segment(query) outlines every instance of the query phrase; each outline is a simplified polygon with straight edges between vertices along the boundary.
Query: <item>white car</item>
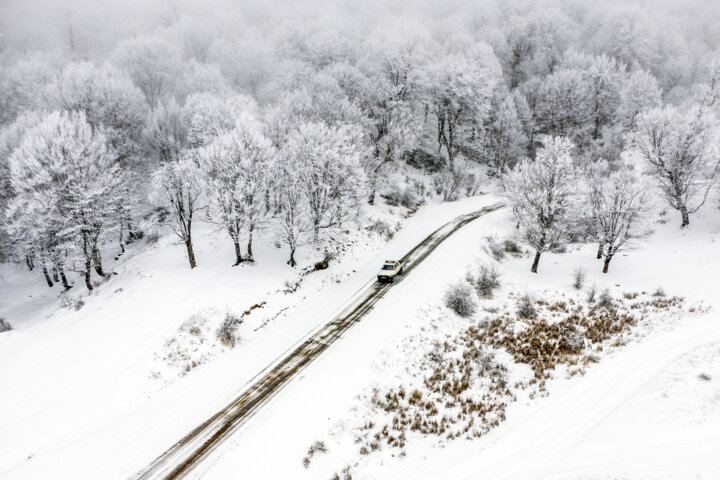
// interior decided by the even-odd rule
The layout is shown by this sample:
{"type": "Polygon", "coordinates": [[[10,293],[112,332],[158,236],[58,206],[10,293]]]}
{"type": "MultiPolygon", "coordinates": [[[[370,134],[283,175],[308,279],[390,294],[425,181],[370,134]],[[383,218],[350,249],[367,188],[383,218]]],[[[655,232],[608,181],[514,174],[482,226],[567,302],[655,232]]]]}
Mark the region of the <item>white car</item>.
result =
{"type": "Polygon", "coordinates": [[[383,282],[393,282],[396,276],[402,274],[403,270],[403,266],[402,262],[394,260],[386,260],[377,275],[378,281],[382,283],[383,282]]]}

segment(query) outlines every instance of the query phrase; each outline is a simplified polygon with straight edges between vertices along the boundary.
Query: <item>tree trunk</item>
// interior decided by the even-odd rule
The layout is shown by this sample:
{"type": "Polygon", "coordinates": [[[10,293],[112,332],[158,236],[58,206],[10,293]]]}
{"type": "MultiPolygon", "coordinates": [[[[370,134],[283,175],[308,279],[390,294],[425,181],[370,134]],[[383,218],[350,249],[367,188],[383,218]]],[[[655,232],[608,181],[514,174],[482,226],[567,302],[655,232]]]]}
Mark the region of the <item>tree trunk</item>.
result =
{"type": "Polygon", "coordinates": [[[319,220],[314,220],[313,223],[313,233],[314,237],[313,238],[314,242],[317,242],[319,238],[319,230],[320,232],[319,220]]]}
{"type": "Polygon", "coordinates": [[[608,270],[610,262],[612,258],[612,255],[607,255],[605,258],[603,270],[603,273],[608,273],[608,270]]]}
{"type": "Polygon", "coordinates": [[[537,273],[537,270],[541,254],[541,252],[540,251],[536,251],[536,252],[533,263],[531,267],[531,272],[533,273],[537,273]]]}
{"type": "Polygon", "coordinates": [[[597,259],[601,259],[603,255],[604,243],[602,242],[601,241],[598,245],[597,255],[597,259]]]}
{"type": "Polygon", "coordinates": [[[253,241],[254,225],[250,225],[249,230],[249,235],[247,249],[247,261],[251,262],[255,262],[254,261],[252,246],[253,241]]]}
{"type": "Polygon", "coordinates": [[[85,279],[85,283],[88,290],[91,291],[93,290],[93,287],[91,279],[91,258],[86,255],[85,266],[85,271],[84,275],[85,279]]]}
{"type": "Polygon", "coordinates": [[[65,290],[68,290],[73,287],[69,283],[63,268],[64,267],[60,266],[58,268],[63,286],[65,290]]]}
{"type": "Polygon", "coordinates": [[[689,214],[686,206],[683,203],[680,208],[680,212],[682,217],[682,221],[681,228],[685,228],[685,227],[689,226],[689,214]]]}
{"type": "Polygon", "coordinates": [[[239,240],[234,240],[234,244],[236,259],[234,266],[236,266],[243,262],[239,240]]]}
{"type": "Polygon", "coordinates": [[[191,269],[196,267],[196,261],[194,253],[192,244],[191,237],[188,237],[186,241],[186,245],[188,257],[189,262],[191,269]]]}
{"type": "Polygon", "coordinates": [[[53,283],[52,279],[49,274],[48,270],[44,262],[43,261],[42,270],[45,278],[48,285],[48,286],[52,288],[54,284],[53,283]]]}
{"type": "Polygon", "coordinates": [[[31,254],[27,254],[25,257],[26,264],[30,272],[34,270],[34,263],[33,258],[31,254]]]}
{"type": "Polygon", "coordinates": [[[122,221],[119,228],[119,238],[120,254],[117,255],[116,259],[121,256],[125,253],[124,229],[123,226],[122,221]]]}
{"type": "Polygon", "coordinates": [[[128,222],[127,225],[128,234],[127,237],[130,243],[131,243],[138,238],[138,237],[135,231],[132,226],[132,224],[128,222]]]}
{"type": "Polygon", "coordinates": [[[288,262],[287,262],[291,267],[295,267],[296,266],[296,262],[294,258],[295,251],[295,247],[293,246],[290,251],[290,258],[288,262]]]}
{"type": "Polygon", "coordinates": [[[92,248],[92,258],[95,270],[99,276],[104,277],[106,276],[102,266],[102,261],[101,257],[100,252],[96,245],[92,248]]]}

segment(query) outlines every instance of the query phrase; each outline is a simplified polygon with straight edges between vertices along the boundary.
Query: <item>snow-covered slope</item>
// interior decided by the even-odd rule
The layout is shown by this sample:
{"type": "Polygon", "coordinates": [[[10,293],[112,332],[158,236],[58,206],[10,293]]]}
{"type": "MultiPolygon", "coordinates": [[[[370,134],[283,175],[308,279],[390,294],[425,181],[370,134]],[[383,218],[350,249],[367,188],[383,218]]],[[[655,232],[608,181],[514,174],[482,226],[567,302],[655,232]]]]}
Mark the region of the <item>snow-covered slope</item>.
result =
{"type": "Polygon", "coordinates": [[[476,257],[482,257],[481,240],[488,234],[509,234],[507,213],[497,213],[467,226],[450,239],[384,300],[383,304],[282,393],[232,439],[194,478],[221,479],[243,472],[254,478],[288,478],[329,479],[349,465],[353,479],[519,478],[718,478],[720,471],[720,321],[716,305],[719,285],[715,276],[720,260],[714,253],[719,224],[714,217],[699,218],[691,229],[681,232],[675,223],[657,224],[657,232],[636,249],[616,259],[609,274],[603,275],[591,244],[564,254],[545,254],[538,275],[529,274],[530,257],[503,262],[504,283],[538,294],[570,292],[574,268],[583,267],[588,271],[587,286],[594,283],[613,292],[652,291],[661,286],[669,294],[684,296],[692,314],[664,319],[641,333],[641,337],[605,356],[583,376],[554,379],[548,386],[549,396],[510,404],[506,422],[479,439],[448,442],[440,449],[432,439],[407,445],[407,454],[399,459],[397,450],[387,449],[363,457],[352,439],[364,404],[355,398],[390,374],[402,378],[408,367],[396,351],[404,338],[415,336],[426,323],[422,322],[423,311],[439,304],[446,285],[464,276],[466,266],[476,257]],[[313,455],[309,469],[302,465],[310,446],[317,441],[323,442],[329,451],[313,455]]]}
{"type": "MultiPolygon", "coordinates": [[[[549,397],[510,404],[506,421],[479,440],[450,442],[440,449],[432,441],[409,444],[407,457],[397,458],[391,450],[360,458],[356,444],[328,441],[330,436],[352,435],[360,404],[356,398],[389,372],[401,379],[407,367],[395,352],[405,339],[422,336],[425,312],[439,308],[446,285],[464,277],[467,266],[477,258],[487,258],[485,237],[513,233],[506,209],[472,222],[443,243],[362,321],[285,388],[192,474],[195,478],[222,479],[242,474],[250,478],[329,478],[348,464],[357,479],[488,478],[717,478],[720,467],[716,453],[720,448],[720,323],[716,308],[720,257],[714,254],[719,227],[715,217],[699,218],[689,230],[680,231],[674,223],[656,224],[657,232],[636,249],[614,260],[609,274],[602,275],[591,244],[560,254],[544,254],[538,275],[529,274],[530,257],[506,260],[502,265],[504,284],[535,293],[572,291],[571,274],[578,266],[588,270],[586,283],[620,292],[663,289],[670,295],[686,296],[686,303],[709,311],[659,324],[642,339],[617,350],[589,368],[586,375],[551,381],[549,397]],[[326,441],[331,450],[313,457],[310,469],[301,462],[314,441],[326,441]]],[[[0,302],[0,314],[12,320],[17,329],[0,335],[0,478],[127,478],[233,397],[254,375],[315,328],[330,318],[370,280],[382,259],[398,257],[444,222],[497,200],[489,196],[421,208],[386,247],[359,246],[341,263],[307,277],[295,294],[277,293],[298,275],[284,265],[285,253],[268,247],[256,254],[262,265],[229,268],[222,237],[198,248],[199,269],[187,271],[180,247],[163,238],[154,252],[136,252],[117,269],[120,274],[87,299],[81,310],[59,309],[53,296],[18,272],[3,270],[3,278],[14,287],[0,302]],[[151,378],[160,365],[157,354],[191,316],[217,321],[226,309],[239,312],[264,299],[268,304],[250,313],[248,324],[262,325],[282,309],[280,314],[233,349],[213,348],[214,358],[181,377],[171,367],[161,370],[160,378],[151,378]]],[[[304,263],[314,260],[314,252],[304,251],[304,263]]]]}
{"type": "MultiPolygon", "coordinates": [[[[59,309],[51,294],[33,285],[4,294],[0,311],[17,329],[0,336],[0,390],[5,392],[0,399],[0,475],[15,478],[39,478],[51,472],[57,478],[122,478],[132,474],[220,407],[246,384],[255,374],[332,315],[373,277],[382,259],[399,257],[432,231],[457,216],[496,201],[491,195],[458,202],[426,206],[405,222],[405,227],[381,250],[371,244],[355,246],[341,264],[334,264],[330,269],[310,275],[293,295],[282,293],[286,281],[294,282],[298,274],[284,264],[286,253],[269,246],[255,253],[259,263],[238,268],[229,267],[226,241],[222,236],[198,247],[198,270],[188,270],[180,246],[163,237],[152,252],[139,252],[116,268],[119,274],[89,297],[76,293],[86,304],[79,310],[59,309]],[[189,319],[199,316],[217,322],[227,309],[239,313],[264,300],[268,304],[248,315],[262,329],[245,331],[249,339],[176,381],[173,369],[165,369],[157,379],[158,355],[189,319]]],[[[306,250],[300,265],[309,263],[321,254],[306,250]]],[[[20,273],[4,271],[7,283],[15,285],[20,273]]]]}

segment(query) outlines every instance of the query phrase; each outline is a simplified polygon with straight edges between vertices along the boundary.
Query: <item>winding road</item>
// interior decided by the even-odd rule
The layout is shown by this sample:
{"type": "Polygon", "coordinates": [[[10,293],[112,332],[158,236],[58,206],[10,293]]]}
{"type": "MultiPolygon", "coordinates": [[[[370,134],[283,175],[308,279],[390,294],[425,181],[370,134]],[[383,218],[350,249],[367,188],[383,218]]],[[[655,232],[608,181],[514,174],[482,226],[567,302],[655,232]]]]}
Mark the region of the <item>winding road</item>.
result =
{"type": "MultiPolygon", "coordinates": [[[[218,446],[265,404],[299,372],[325,351],[349,329],[363,318],[394,284],[382,284],[372,281],[335,318],[318,329],[308,338],[284,355],[254,378],[245,390],[231,402],[181,439],[142,470],[132,476],[130,480],[153,480],[157,479],[172,480],[184,478],[218,446]]],[[[500,202],[457,218],[441,227],[426,238],[403,257],[404,273],[395,283],[400,282],[441,243],[459,229],[476,219],[503,207],[500,202]]]]}

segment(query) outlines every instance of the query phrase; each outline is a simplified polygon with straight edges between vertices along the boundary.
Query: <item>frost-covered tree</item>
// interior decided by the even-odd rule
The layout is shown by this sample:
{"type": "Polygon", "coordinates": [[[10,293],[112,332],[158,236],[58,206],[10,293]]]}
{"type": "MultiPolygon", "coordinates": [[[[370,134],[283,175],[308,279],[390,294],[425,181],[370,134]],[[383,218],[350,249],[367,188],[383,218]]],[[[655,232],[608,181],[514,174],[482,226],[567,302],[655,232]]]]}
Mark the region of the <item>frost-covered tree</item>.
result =
{"type": "Polygon", "coordinates": [[[179,161],[184,150],[189,147],[188,131],[186,117],[181,106],[172,98],[166,103],[160,104],[151,114],[144,132],[144,144],[146,152],[161,164],[179,161]]]}
{"type": "Polygon", "coordinates": [[[503,60],[510,88],[514,89],[530,78],[537,75],[542,76],[553,73],[575,33],[576,26],[573,21],[564,13],[554,8],[541,8],[537,10],[509,16],[504,26],[504,31],[507,43],[504,49],[503,60]]]}
{"type": "Polygon", "coordinates": [[[617,62],[614,58],[603,55],[593,57],[575,53],[570,53],[566,61],[568,65],[583,72],[589,97],[589,119],[591,130],[591,138],[597,141],[605,127],[615,122],[617,118],[617,111],[620,101],[620,94],[625,66],[617,62]]]}
{"type": "Polygon", "coordinates": [[[699,106],[684,110],[673,107],[666,107],[662,109],[655,109],[641,115],[637,119],[636,147],[669,205],[680,212],[682,220],[681,227],[689,226],[689,215],[695,212],[705,203],[720,166],[720,154],[717,141],[717,119],[706,109],[699,106]]]}
{"type": "Polygon", "coordinates": [[[47,109],[50,105],[47,96],[47,88],[53,81],[57,74],[56,61],[52,56],[34,53],[9,65],[0,75],[0,116],[0,126],[13,121],[17,116],[29,111],[47,109]]]}
{"type": "Polygon", "coordinates": [[[527,139],[524,133],[523,126],[516,109],[514,97],[503,92],[501,96],[493,100],[493,106],[488,119],[482,131],[480,145],[480,151],[481,159],[492,168],[492,173],[497,176],[502,176],[518,162],[526,154],[527,139]]]}
{"type": "Polygon", "coordinates": [[[256,110],[255,102],[251,98],[241,95],[235,95],[227,97],[223,97],[207,93],[200,93],[189,96],[182,108],[182,117],[187,135],[187,145],[191,148],[197,148],[212,142],[218,136],[235,128],[237,119],[245,112],[252,112],[256,110]]]}
{"type": "Polygon", "coordinates": [[[656,108],[661,105],[662,97],[662,93],[653,75],[644,70],[636,70],[631,72],[624,82],[621,89],[619,110],[618,113],[618,121],[626,130],[631,131],[636,128],[636,118],[642,112],[656,108]]]}
{"type": "Polygon", "coordinates": [[[114,217],[118,203],[122,203],[121,187],[126,180],[123,170],[118,167],[115,153],[109,148],[106,137],[100,131],[94,131],[87,121],[83,112],[54,112],[47,115],[38,125],[27,132],[22,142],[10,157],[12,183],[16,194],[9,211],[16,227],[13,231],[20,232],[29,226],[35,225],[45,230],[33,232],[30,237],[42,242],[37,249],[57,256],[57,246],[66,239],[74,243],[74,252],[78,255],[87,288],[92,291],[91,271],[93,266],[99,276],[105,276],[100,251],[102,236],[115,221],[114,217]]]}
{"type": "Polygon", "coordinates": [[[626,169],[622,169],[601,177],[597,175],[592,175],[587,178],[590,183],[586,199],[590,211],[592,232],[599,244],[598,258],[604,257],[603,273],[607,273],[612,258],[631,241],[638,238],[647,233],[646,222],[646,216],[649,210],[649,201],[648,186],[638,179],[636,175],[626,169]]]}
{"type": "Polygon", "coordinates": [[[448,171],[454,170],[456,157],[460,154],[461,150],[471,139],[487,116],[491,106],[491,96],[497,82],[497,61],[491,51],[481,50],[474,56],[460,54],[448,55],[428,67],[425,97],[431,112],[435,115],[438,153],[445,156],[448,171]]]}
{"type": "Polygon", "coordinates": [[[166,39],[158,35],[129,38],[121,41],[113,55],[115,62],[123,68],[130,76],[135,84],[143,93],[148,104],[152,107],[156,107],[166,94],[170,93],[181,71],[181,56],[178,48],[166,39]]]}
{"type": "Polygon", "coordinates": [[[418,91],[418,62],[413,44],[389,48],[383,53],[373,52],[373,58],[378,59],[371,64],[369,76],[362,85],[359,102],[368,120],[364,124],[367,136],[372,146],[370,154],[364,157],[363,165],[368,179],[368,188],[369,192],[368,203],[372,205],[385,168],[397,160],[416,143],[417,129],[414,113],[414,104],[418,91]]]}
{"type": "Polygon", "coordinates": [[[82,111],[92,128],[103,130],[111,146],[118,156],[120,161],[124,162],[138,153],[143,124],[147,113],[145,104],[141,91],[134,85],[129,77],[113,65],[106,63],[99,67],[89,62],[74,62],[65,66],[57,81],[48,88],[48,95],[59,108],[72,111],[82,111]]]}
{"type": "Polygon", "coordinates": [[[358,129],[365,119],[361,110],[347,95],[340,86],[337,79],[326,73],[321,73],[313,75],[290,91],[280,92],[277,104],[270,108],[267,116],[272,140],[276,146],[281,146],[289,134],[301,123],[308,122],[324,123],[331,126],[356,126],[358,129]]]}
{"type": "Polygon", "coordinates": [[[45,113],[32,111],[16,117],[14,121],[0,128],[0,258],[15,258],[15,260],[23,260],[31,271],[34,267],[34,256],[32,242],[23,242],[29,245],[25,251],[15,242],[14,246],[7,232],[8,227],[7,210],[9,204],[14,195],[10,167],[10,157],[14,151],[22,142],[26,133],[40,123],[44,117],[45,113]]]}
{"type": "Polygon", "coordinates": [[[132,182],[126,182],[123,186],[125,200],[118,204],[117,220],[119,229],[117,237],[121,256],[125,251],[126,235],[134,235],[133,224],[138,215],[139,205],[138,180],[146,169],[139,154],[141,145],[143,125],[147,117],[147,106],[140,90],[132,83],[131,79],[116,66],[106,63],[98,67],[89,62],[74,62],[66,65],[55,83],[48,87],[48,96],[57,107],[70,111],[82,111],[93,129],[104,133],[112,150],[125,173],[135,177],[132,182]]]}
{"type": "Polygon", "coordinates": [[[164,164],[153,174],[153,185],[158,199],[165,205],[169,207],[171,219],[170,225],[174,233],[178,236],[185,246],[190,267],[194,269],[197,265],[192,242],[192,227],[198,210],[202,207],[200,200],[203,190],[203,179],[200,171],[188,152],[183,152],[178,160],[164,164]]]}
{"type": "Polygon", "coordinates": [[[358,131],[350,127],[330,127],[322,123],[308,122],[299,125],[297,130],[289,135],[283,149],[285,162],[289,163],[297,176],[308,207],[308,213],[312,226],[313,240],[318,241],[322,230],[337,227],[356,216],[364,186],[364,174],[360,164],[363,153],[358,131]]]}
{"type": "Polygon", "coordinates": [[[309,215],[309,208],[304,193],[304,185],[293,164],[288,156],[289,152],[282,151],[281,156],[281,162],[273,172],[275,190],[276,226],[278,235],[283,243],[287,245],[290,251],[288,263],[291,267],[295,267],[297,263],[295,259],[296,248],[308,242],[308,234],[313,230],[313,225],[309,215]]]}
{"type": "Polygon", "coordinates": [[[225,227],[233,242],[235,251],[235,266],[245,260],[253,261],[253,235],[265,222],[268,212],[265,196],[274,153],[272,144],[263,133],[261,124],[249,114],[245,113],[238,118],[233,130],[220,134],[213,142],[197,151],[198,161],[207,178],[208,213],[211,221],[225,227]],[[241,236],[247,234],[247,257],[243,259],[241,244],[241,236]]]}
{"type": "Polygon", "coordinates": [[[572,203],[576,188],[575,175],[571,154],[573,146],[569,140],[552,136],[538,152],[536,160],[525,160],[510,174],[506,178],[506,187],[512,203],[516,221],[524,238],[536,251],[530,272],[536,273],[541,253],[560,247],[567,237],[572,217],[572,203]]]}
{"type": "Polygon", "coordinates": [[[573,69],[559,70],[543,79],[535,96],[535,115],[538,131],[546,135],[566,137],[574,141],[580,141],[584,143],[590,138],[591,127],[591,111],[592,97],[590,89],[582,71],[573,69]]]}
{"type": "Polygon", "coordinates": [[[593,51],[606,54],[631,67],[639,66],[644,69],[649,69],[659,64],[660,48],[659,37],[662,33],[653,25],[653,21],[647,11],[636,5],[615,5],[614,8],[600,9],[589,20],[590,26],[594,32],[588,40],[589,45],[593,51]]]}
{"type": "Polygon", "coordinates": [[[208,93],[222,97],[233,95],[233,91],[217,65],[212,64],[200,63],[194,60],[191,60],[181,65],[182,72],[176,81],[172,91],[174,96],[180,100],[185,99],[191,95],[201,93],[208,93]]]}

